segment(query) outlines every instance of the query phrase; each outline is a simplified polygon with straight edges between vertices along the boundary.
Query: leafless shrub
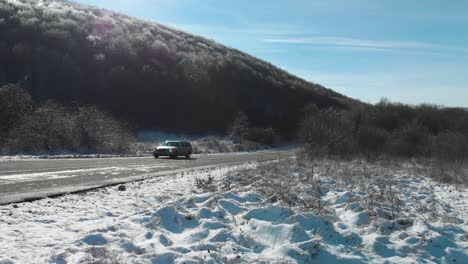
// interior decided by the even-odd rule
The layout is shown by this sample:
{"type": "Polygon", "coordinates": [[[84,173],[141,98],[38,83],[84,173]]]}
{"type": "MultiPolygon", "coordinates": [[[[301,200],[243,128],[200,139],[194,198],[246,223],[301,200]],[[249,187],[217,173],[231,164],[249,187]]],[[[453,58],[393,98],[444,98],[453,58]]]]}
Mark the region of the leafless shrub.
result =
{"type": "Polygon", "coordinates": [[[392,155],[396,156],[409,158],[417,156],[426,156],[428,151],[427,147],[429,144],[429,137],[430,135],[427,129],[421,125],[412,123],[395,131],[391,136],[387,145],[386,152],[392,155]]]}
{"type": "Polygon", "coordinates": [[[300,125],[300,137],[305,145],[305,150],[310,157],[323,156],[321,155],[336,156],[347,158],[353,153],[355,143],[352,137],[353,131],[353,124],[351,123],[347,112],[330,108],[330,109],[319,110],[318,108],[314,107],[308,110],[310,111],[300,125]]]}
{"type": "Polygon", "coordinates": [[[208,136],[210,137],[206,137],[195,140],[192,143],[194,150],[195,153],[217,153],[232,152],[232,150],[230,146],[228,141],[223,139],[212,136],[208,136]]]}
{"type": "Polygon", "coordinates": [[[426,157],[417,160],[417,162],[422,165],[418,167],[419,171],[429,174],[433,178],[442,182],[448,182],[462,184],[468,184],[468,174],[465,168],[468,155],[468,137],[462,133],[445,131],[436,136],[431,137],[430,143],[428,145],[430,155],[426,157]]]}
{"type": "Polygon", "coordinates": [[[368,161],[374,162],[378,159],[386,145],[389,137],[389,133],[385,130],[373,127],[367,126],[360,129],[357,134],[357,143],[362,150],[365,157],[368,161]]]}
{"type": "Polygon", "coordinates": [[[297,207],[306,210],[311,210],[321,214],[323,210],[323,206],[321,199],[325,192],[319,178],[314,176],[314,170],[313,166],[297,166],[296,163],[290,160],[280,160],[280,161],[261,163],[254,169],[246,169],[233,172],[227,174],[228,181],[233,185],[249,186],[257,190],[263,195],[270,198],[273,202],[278,201],[292,207],[297,207]]]}
{"type": "Polygon", "coordinates": [[[466,161],[468,157],[468,140],[467,136],[459,132],[454,132],[448,131],[440,134],[434,137],[433,141],[432,150],[433,156],[439,160],[450,162],[459,167],[463,165],[466,161]]]}
{"type": "Polygon", "coordinates": [[[214,177],[211,175],[207,175],[209,176],[205,179],[201,178],[195,178],[195,183],[196,187],[205,191],[216,191],[217,189],[216,185],[214,183],[214,177]]]}
{"type": "Polygon", "coordinates": [[[154,147],[159,145],[159,142],[157,141],[135,141],[130,147],[130,153],[133,153],[137,155],[152,154],[154,147]]]}
{"type": "Polygon", "coordinates": [[[105,246],[90,246],[86,251],[87,254],[83,260],[83,261],[91,263],[100,264],[121,264],[125,263],[124,258],[117,253],[109,249],[105,246]]]}

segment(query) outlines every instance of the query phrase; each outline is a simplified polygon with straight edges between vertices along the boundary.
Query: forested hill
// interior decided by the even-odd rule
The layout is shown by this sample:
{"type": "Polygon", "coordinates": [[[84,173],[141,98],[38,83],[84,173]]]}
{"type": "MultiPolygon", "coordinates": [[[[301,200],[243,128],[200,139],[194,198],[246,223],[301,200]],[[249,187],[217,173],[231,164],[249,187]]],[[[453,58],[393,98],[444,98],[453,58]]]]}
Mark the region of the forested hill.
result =
{"type": "Polygon", "coordinates": [[[0,8],[0,86],[7,83],[20,83],[36,100],[55,99],[67,105],[94,105],[132,123],[137,129],[158,129],[175,132],[195,133],[224,132],[237,111],[245,112],[253,125],[260,127],[270,127],[285,135],[292,134],[302,115],[302,109],[307,105],[313,103],[321,107],[335,106],[345,108],[350,106],[354,101],[320,85],[304,81],[268,63],[236,50],[206,39],[158,24],[137,19],[105,10],[64,1],[1,0],[0,8]]]}

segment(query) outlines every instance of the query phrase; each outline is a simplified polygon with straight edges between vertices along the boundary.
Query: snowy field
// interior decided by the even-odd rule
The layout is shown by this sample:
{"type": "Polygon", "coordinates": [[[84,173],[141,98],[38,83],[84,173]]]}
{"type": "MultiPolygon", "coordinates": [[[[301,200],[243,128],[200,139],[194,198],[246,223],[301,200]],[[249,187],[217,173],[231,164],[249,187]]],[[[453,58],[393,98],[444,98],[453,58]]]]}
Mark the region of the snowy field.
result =
{"type": "Polygon", "coordinates": [[[290,161],[253,164],[180,174],[126,184],[126,190],[120,192],[116,186],[81,194],[67,195],[53,199],[44,199],[29,203],[0,206],[0,263],[245,263],[468,263],[468,192],[465,187],[438,183],[404,168],[389,169],[358,162],[341,163],[325,162],[303,165],[290,161]]]}

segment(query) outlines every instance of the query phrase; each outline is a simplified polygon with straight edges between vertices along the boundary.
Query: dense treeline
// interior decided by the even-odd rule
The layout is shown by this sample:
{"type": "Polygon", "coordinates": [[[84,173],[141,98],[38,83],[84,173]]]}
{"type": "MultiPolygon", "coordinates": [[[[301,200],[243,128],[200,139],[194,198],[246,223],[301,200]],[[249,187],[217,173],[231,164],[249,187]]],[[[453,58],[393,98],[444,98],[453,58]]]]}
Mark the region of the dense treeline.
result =
{"type": "Polygon", "coordinates": [[[127,127],[108,115],[93,107],[65,107],[52,101],[40,103],[35,103],[27,92],[16,85],[9,84],[0,88],[0,135],[0,154],[36,154],[45,153],[49,154],[76,153],[88,154],[93,153],[128,153],[134,141],[132,134],[127,127]]]}
{"type": "Polygon", "coordinates": [[[461,168],[466,162],[468,158],[468,112],[461,108],[445,108],[425,104],[413,106],[382,100],[374,106],[362,106],[349,111],[344,111],[331,108],[319,110],[316,106],[311,106],[306,109],[306,116],[301,123],[300,136],[306,146],[305,151],[311,157],[327,155],[334,157],[349,158],[359,156],[364,157],[371,161],[375,161],[381,158],[413,158],[438,166],[449,166],[453,168],[461,168]]]}
{"type": "Polygon", "coordinates": [[[19,82],[35,99],[54,99],[66,105],[73,102],[79,105],[95,105],[113,114],[118,118],[128,120],[139,129],[159,129],[167,131],[188,133],[225,132],[237,112],[244,111],[254,126],[261,127],[271,127],[283,135],[292,135],[301,117],[301,109],[312,102],[320,107],[347,108],[353,101],[319,85],[307,82],[269,64],[233,49],[221,45],[212,41],[157,24],[136,19],[104,10],[63,1],[7,0],[0,3],[0,85],[19,82]]]}

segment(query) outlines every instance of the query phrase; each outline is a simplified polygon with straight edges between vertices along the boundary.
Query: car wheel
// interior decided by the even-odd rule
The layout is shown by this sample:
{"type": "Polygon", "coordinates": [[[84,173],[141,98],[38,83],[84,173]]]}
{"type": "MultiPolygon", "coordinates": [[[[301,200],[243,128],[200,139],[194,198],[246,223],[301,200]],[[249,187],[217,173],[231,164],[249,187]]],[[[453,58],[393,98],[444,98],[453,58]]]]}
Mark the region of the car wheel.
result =
{"type": "Polygon", "coordinates": [[[187,160],[188,159],[190,158],[190,155],[187,155],[185,156],[187,160]]]}
{"type": "Polygon", "coordinates": [[[156,159],[160,157],[158,155],[154,155],[154,159],[155,157],[156,159]]]}
{"type": "Polygon", "coordinates": [[[177,155],[171,155],[170,158],[173,159],[177,158],[177,155]]]}

